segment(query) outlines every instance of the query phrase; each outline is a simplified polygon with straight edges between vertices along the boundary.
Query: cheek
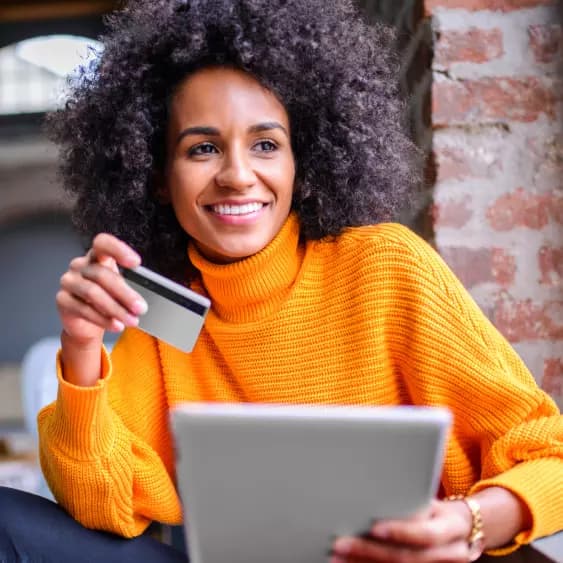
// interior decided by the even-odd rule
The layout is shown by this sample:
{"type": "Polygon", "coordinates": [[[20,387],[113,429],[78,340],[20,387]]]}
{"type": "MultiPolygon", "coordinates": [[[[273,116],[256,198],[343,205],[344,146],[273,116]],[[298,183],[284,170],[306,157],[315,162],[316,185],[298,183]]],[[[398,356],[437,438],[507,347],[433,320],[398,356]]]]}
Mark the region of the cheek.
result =
{"type": "Polygon", "coordinates": [[[197,170],[189,170],[188,167],[182,167],[181,169],[177,169],[172,172],[169,183],[170,187],[170,191],[173,201],[182,202],[186,202],[193,201],[197,196],[200,190],[199,187],[202,182],[197,170]]]}
{"type": "Polygon", "coordinates": [[[291,199],[293,194],[295,178],[295,172],[294,168],[290,163],[285,166],[280,167],[275,179],[278,193],[281,198],[287,199],[291,199]]]}
{"type": "Polygon", "coordinates": [[[295,188],[296,172],[295,164],[292,158],[286,170],[286,176],[285,174],[286,179],[288,196],[292,200],[293,193],[295,188]]]}

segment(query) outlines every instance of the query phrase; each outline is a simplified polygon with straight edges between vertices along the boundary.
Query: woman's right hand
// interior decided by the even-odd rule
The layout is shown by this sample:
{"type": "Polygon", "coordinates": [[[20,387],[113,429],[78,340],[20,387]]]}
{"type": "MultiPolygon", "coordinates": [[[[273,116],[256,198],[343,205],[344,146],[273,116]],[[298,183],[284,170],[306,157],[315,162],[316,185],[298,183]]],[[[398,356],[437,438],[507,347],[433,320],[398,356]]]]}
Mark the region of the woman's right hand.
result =
{"type": "Polygon", "coordinates": [[[118,270],[118,266],[133,268],[141,263],[141,257],[125,243],[112,235],[104,233],[94,237],[91,249],[83,256],[73,259],[70,263],[68,271],[62,275],[60,289],[55,298],[62,325],[62,347],[65,370],[65,379],[80,385],[92,385],[98,379],[100,370],[100,350],[105,330],[120,332],[127,326],[137,326],[138,317],[146,311],[147,306],[141,296],[128,286],[118,270]]]}

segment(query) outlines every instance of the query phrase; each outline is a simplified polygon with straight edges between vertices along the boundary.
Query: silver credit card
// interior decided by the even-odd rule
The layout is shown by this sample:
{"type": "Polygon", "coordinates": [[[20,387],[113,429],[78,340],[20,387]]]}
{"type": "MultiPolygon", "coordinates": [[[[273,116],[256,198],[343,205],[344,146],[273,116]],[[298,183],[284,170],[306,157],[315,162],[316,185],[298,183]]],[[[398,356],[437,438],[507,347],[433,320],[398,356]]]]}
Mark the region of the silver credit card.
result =
{"type": "Polygon", "coordinates": [[[129,286],[141,295],[148,304],[148,312],[140,317],[138,328],[175,347],[185,352],[191,352],[196,342],[211,304],[209,299],[161,275],[142,266],[131,269],[119,268],[129,286]]]}

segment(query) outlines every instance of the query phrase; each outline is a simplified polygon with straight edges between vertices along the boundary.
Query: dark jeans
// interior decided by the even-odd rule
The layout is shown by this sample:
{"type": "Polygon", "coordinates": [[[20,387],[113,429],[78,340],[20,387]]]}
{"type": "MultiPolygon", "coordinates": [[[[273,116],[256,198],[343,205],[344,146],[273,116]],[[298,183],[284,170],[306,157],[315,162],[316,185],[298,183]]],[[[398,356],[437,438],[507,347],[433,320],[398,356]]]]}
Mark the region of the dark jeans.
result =
{"type": "Polygon", "coordinates": [[[0,563],[86,563],[90,562],[115,563],[185,563],[189,560],[185,554],[146,535],[131,539],[126,539],[108,533],[90,530],[80,525],[57,504],[39,496],[0,486],[0,563]]]}

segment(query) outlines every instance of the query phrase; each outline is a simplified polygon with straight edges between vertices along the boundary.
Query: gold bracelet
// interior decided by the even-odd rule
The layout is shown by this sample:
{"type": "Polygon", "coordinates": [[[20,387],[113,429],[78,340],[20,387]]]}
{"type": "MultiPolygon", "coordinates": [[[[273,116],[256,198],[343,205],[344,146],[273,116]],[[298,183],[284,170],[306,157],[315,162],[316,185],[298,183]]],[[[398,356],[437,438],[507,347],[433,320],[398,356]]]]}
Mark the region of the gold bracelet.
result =
{"type": "Polygon", "coordinates": [[[467,539],[469,555],[469,561],[475,561],[481,556],[484,550],[485,539],[482,515],[480,505],[476,499],[462,495],[450,495],[443,500],[448,501],[463,501],[470,511],[472,519],[472,525],[471,530],[467,539]]]}

